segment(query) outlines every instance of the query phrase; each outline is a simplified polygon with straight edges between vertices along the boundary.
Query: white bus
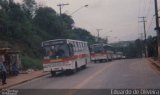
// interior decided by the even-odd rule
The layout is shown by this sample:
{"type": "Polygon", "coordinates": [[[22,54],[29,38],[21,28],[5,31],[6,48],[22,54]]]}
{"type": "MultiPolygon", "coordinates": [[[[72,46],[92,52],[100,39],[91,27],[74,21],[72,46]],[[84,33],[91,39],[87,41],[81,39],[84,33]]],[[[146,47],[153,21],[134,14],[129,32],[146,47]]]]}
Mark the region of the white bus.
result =
{"type": "Polygon", "coordinates": [[[91,52],[91,60],[95,62],[95,63],[100,61],[101,62],[106,61],[104,62],[109,61],[111,61],[113,59],[113,55],[114,51],[113,53],[113,47],[107,44],[99,43],[101,44],[94,44],[90,46],[91,52]]]}
{"type": "Polygon", "coordinates": [[[88,44],[87,42],[75,40],[67,39],[57,39],[55,40],[51,40],[42,42],[42,46],[44,51],[43,66],[44,71],[50,71],[53,77],[57,72],[59,72],[64,71],[68,73],[69,72],[74,72],[78,70],[76,69],[83,67],[85,68],[88,62],[90,62],[90,55],[89,51],[88,44]]]}

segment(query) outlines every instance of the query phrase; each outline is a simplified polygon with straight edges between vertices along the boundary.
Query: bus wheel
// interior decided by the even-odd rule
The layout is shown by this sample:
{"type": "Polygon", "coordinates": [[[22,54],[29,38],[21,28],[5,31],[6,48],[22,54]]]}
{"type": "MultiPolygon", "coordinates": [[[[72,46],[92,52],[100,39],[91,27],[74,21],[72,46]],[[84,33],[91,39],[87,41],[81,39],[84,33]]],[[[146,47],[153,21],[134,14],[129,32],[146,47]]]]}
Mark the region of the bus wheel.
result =
{"type": "Polygon", "coordinates": [[[104,59],[101,61],[104,63],[107,61],[104,59]]]}
{"type": "Polygon", "coordinates": [[[108,59],[105,59],[105,62],[108,62],[108,59]]]}
{"type": "Polygon", "coordinates": [[[74,68],[73,73],[76,73],[78,70],[77,62],[75,62],[75,70],[74,68]]]}
{"type": "Polygon", "coordinates": [[[87,62],[88,64],[87,59],[85,59],[85,63],[83,67],[85,70],[87,67],[87,62]]]}
{"type": "Polygon", "coordinates": [[[99,63],[103,63],[103,59],[101,59],[100,58],[99,63]]]}
{"type": "Polygon", "coordinates": [[[72,74],[72,71],[71,70],[68,70],[64,71],[65,76],[66,75],[68,75],[72,74]]]}
{"type": "Polygon", "coordinates": [[[87,65],[87,60],[85,60],[85,64],[80,68],[82,69],[86,69],[87,65]]]}
{"type": "Polygon", "coordinates": [[[51,75],[53,78],[56,74],[56,72],[55,71],[51,71],[51,75]]]}

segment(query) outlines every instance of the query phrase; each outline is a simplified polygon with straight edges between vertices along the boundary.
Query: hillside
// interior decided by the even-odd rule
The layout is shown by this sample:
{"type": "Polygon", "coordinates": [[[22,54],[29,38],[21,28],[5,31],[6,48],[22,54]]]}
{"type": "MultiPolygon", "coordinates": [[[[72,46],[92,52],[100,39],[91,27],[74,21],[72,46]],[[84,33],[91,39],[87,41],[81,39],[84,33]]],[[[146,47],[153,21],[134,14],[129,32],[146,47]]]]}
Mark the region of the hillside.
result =
{"type": "Polygon", "coordinates": [[[3,47],[9,47],[13,49],[22,51],[22,58],[26,58],[25,62],[29,59],[32,60],[37,59],[35,60],[40,60],[42,56],[41,46],[41,42],[43,41],[60,38],[67,38],[81,40],[89,42],[90,44],[95,42],[94,37],[94,36],[90,34],[87,30],[79,28],[72,28],[73,23],[74,25],[74,20],[69,16],[63,13],[60,17],[55,11],[55,10],[49,7],[44,7],[38,6],[38,4],[33,0],[24,0],[22,4],[16,3],[12,0],[0,0],[0,48],[3,47]]]}
{"type": "Polygon", "coordinates": [[[36,7],[36,2],[33,0],[24,0],[24,3],[22,4],[15,3],[14,1],[10,0],[9,1],[5,0],[1,0],[0,3],[1,8],[0,11],[0,31],[1,29],[0,36],[0,47],[10,47],[15,49],[19,49],[25,52],[27,55],[40,58],[38,51],[40,48],[42,40],[43,41],[60,38],[68,38],[82,40],[90,42],[88,43],[93,43],[94,41],[94,36],[93,36],[86,30],[79,28],[72,29],[72,24],[74,24],[74,20],[69,16],[63,13],[60,17],[53,9],[49,7],[36,7]]]}

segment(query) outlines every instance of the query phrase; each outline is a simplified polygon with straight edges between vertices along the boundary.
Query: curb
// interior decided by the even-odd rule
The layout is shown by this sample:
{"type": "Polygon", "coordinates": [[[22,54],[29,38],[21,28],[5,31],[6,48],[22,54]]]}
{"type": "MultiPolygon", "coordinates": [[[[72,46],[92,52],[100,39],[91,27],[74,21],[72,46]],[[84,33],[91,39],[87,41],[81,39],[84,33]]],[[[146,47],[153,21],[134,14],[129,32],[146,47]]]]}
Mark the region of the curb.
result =
{"type": "Polygon", "coordinates": [[[148,60],[158,67],[160,68],[160,64],[159,64],[152,59],[151,58],[149,59],[148,60]]]}
{"type": "Polygon", "coordinates": [[[42,77],[49,74],[50,73],[45,73],[47,74],[43,74],[32,78],[27,80],[25,80],[15,84],[9,85],[5,87],[0,87],[0,90],[8,88],[14,86],[27,82],[35,79],[38,78],[42,77]]]}

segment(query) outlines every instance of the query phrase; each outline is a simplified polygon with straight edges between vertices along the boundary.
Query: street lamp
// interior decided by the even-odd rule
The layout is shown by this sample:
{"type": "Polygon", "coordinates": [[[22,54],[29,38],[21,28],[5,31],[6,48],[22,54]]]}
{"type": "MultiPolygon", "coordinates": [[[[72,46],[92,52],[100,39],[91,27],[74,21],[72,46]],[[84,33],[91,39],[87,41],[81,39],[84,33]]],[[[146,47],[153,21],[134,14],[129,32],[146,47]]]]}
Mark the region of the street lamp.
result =
{"type": "MultiPolygon", "coordinates": [[[[69,15],[70,16],[71,16],[75,13],[81,9],[85,7],[88,7],[88,5],[85,5],[81,7],[76,10],[69,15]]],[[[75,25],[74,27],[74,23],[72,26],[72,29],[74,29],[75,25]]]]}
{"type": "Polygon", "coordinates": [[[88,5],[85,5],[81,7],[76,10],[69,15],[71,16],[78,11],[83,8],[88,7],[88,5]]]}

